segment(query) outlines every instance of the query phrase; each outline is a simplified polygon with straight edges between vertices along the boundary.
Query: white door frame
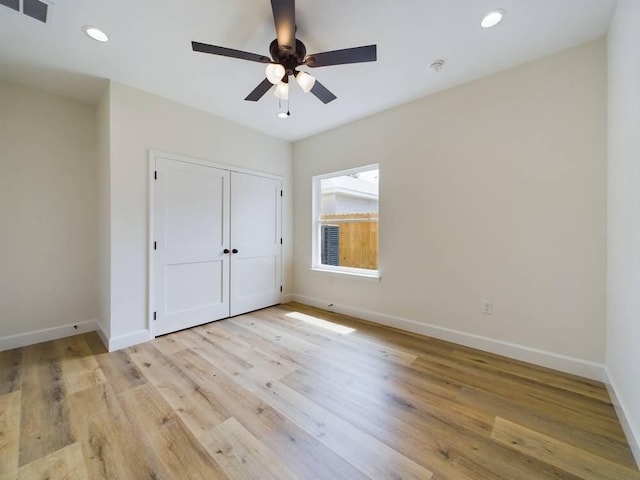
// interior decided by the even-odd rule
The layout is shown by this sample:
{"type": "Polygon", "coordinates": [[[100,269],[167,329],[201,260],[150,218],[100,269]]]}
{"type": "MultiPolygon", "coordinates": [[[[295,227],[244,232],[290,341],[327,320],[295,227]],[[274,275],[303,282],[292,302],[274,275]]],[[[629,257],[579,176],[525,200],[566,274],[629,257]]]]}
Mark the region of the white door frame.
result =
{"type": "MultiPolygon", "coordinates": [[[[155,184],[156,160],[159,157],[176,161],[217,168],[231,172],[236,172],[249,174],[283,181],[283,176],[218,163],[182,155],[169,153],[151,149],[149,152],[149,197],[148,226],[147,235],[148,239],[147,260],[148,269],[147,274],[147,291],[148,295],[147,314],[147,323],[151,339],[155,338],[154,309],[155,305],[154,290],[154,256],[155,198],[156,189],[155,184]]],[[[282,272],[282,262],[280,266],[282,272]]]]}

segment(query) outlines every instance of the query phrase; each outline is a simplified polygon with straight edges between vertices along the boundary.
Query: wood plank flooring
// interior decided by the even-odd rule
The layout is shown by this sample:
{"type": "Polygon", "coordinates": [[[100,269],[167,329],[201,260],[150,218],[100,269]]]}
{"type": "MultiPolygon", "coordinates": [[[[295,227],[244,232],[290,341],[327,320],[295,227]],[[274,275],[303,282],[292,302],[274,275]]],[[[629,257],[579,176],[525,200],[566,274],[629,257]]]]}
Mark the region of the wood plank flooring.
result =
{"type": "Polygon", "coordinates": [[[405,333],[297,304],[287,304],[179,332],[121,351],[108,354],[94,333],[0,353],[0,480],[31,479],[309,479],[534,480],[539,479],[640,480],[640,475],[603,384],[425,337],[405,333]]]}

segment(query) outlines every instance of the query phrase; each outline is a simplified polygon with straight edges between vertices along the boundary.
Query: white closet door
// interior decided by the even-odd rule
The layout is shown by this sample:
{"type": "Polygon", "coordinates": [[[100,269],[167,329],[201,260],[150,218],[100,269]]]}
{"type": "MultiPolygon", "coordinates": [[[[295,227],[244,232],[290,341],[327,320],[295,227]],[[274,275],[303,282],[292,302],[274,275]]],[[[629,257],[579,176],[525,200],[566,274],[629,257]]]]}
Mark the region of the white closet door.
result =
{"type": "Polygon", "coordinates": [[[229,247],[229,235],[230,175],[228,171],[206,166],[182,162],[158,157],[156,161],[157,177],[155,183],[154,270],[154,302],[156,311],[155,336],[205,323],[229,316],[229,267],[230,255],[223,252],[229,247]]]}
{"type": "Polygon", "coordinates": [[[231,172],[231,243],[232,249],[231,262],[231,316],[237,315],[280,303],[281,295],[281,180],[236,172],[231,172]]]}

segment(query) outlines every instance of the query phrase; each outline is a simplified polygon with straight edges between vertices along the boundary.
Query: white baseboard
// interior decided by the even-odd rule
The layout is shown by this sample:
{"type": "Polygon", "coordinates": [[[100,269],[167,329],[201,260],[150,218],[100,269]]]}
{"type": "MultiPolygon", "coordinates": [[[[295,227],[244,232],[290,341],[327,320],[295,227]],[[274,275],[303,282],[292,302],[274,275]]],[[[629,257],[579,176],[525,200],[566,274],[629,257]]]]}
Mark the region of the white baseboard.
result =
{"type": "Polygon", "coordinates": [[[634,423],[630,412],[626,404],[618,394],[619,390],[617,387],[618,383],[615,381],[607,367],[605,367],[605,383],[618,417],[621,424],[637,464],[640,469],[640,432],[634,427],[634,423]]]}
{"type": "Polygon", "coordinates": [[[81,322],[53,327],[4,337],[0,337],[0,351],[8,350],[58,339],[84,333],[95,331],[98,325],[97,320],[88,320],[90,321],[81,322]]]}
{"type": "Polygon", "coordinates": [[[285,294],[281,295],[281,303],[284,304],[294,301],[294,294],[285,294]]]}
{"type": "Polygon", "coordinates": [[[329,304],[333,303],[332,311],[359,318],[376,323],[478,349],[484,351],[572,374],[604,382],[604,365],[522,345],[463,332],[390,315],[371,311],[348,305],[338,304],[321,299],[297,294],[293,294],[294,301],[326,310],[329,304]]]}
{"type": "Polygon", "coordinates": [[[109,346],[109,337],[105,332],[104,328],[103,327],[100,323],[98,323],[96,331],[100,339],[107,350],[108,352],[109,346]]]}
{"type": "Polygon", "coordinates": [[[107,339],[104,332],[99,332],[103,341],[107,347],[109,352],[111,352],[139,344],[147,342],[153,339],[150,330],[146,329],[141,330],[122,335],[117,336],[107,339]]]}

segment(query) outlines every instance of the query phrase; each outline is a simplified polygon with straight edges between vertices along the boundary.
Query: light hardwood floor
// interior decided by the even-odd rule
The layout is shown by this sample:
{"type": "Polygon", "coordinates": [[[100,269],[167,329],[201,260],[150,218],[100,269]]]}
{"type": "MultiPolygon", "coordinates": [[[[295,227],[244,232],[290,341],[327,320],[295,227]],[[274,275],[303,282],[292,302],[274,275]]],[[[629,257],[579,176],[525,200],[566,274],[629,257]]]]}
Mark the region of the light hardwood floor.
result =
{"type": "Polygon", "coordinates": [[[108,354],[94,333],[0,353],[0,479],[218,479],[397,479],[526,480],[547,479],[632,480],[640,477],[603,384],[443,342],[380,327],[300,305],[287,304],[168,335],[149,343],[108,354]]]}

